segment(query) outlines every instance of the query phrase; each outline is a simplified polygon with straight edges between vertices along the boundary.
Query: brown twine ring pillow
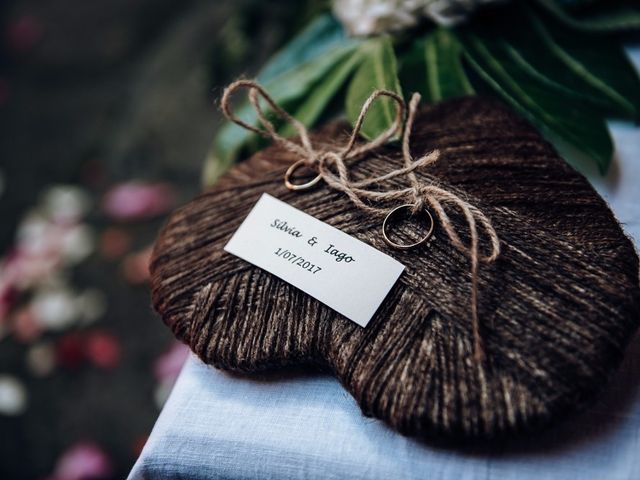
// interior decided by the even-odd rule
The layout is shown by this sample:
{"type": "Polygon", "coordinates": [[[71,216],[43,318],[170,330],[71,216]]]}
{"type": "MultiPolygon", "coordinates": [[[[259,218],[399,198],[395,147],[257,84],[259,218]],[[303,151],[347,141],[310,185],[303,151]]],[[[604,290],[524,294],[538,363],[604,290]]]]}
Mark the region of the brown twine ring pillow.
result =
{"type": "MultiPolygon", "coordinates": [[[[158,237],[151,264],[153,304],[169,328],[205,362],[227,370],[250,372],[296,364],[313,364],[331,370],[354,397],[365,414],[380,418],[407,435],[483,438],[540,427],[588,402],[619,363],[639,321],[638,255],[605,203],[584,178],[565,163],[531,126],[492,100],[465,97],[421,110],[413,127],[412,152],[417,156],[438,148],[442,157],[426,171],[416,170],[419,179],[432,179],[470,200],[490,218],[500,238],[502,254],[495,262],[480,267],[478,309],[486,359],[479,363],[474,360],[473,339],[469,321],[469,260],[450,244],[444,232],[436,230],[432,245],[405,252],[391,249],[380,236],[380,222],[356,209],[346,196],[322,184],[304,193],[289,191],[283,184],[283,172],[298,159],[280,147],[269,147],[233,169],[219,184],[175,212],[158,237]],[[224,246],[264,191],[396,258],[407,267],[368,326],[364,329],[278,278],[222,250],[224,246]]],[[[375,176],[401,165],[401,152],[387,148],[357,163],[358,175],[375,176]]],[[[340,143],[349,127],[337,122],[311,138],[320,145],[340,143]]],[[[451,217],[456,229],[465,231],[464,219],[451,217]]]]}

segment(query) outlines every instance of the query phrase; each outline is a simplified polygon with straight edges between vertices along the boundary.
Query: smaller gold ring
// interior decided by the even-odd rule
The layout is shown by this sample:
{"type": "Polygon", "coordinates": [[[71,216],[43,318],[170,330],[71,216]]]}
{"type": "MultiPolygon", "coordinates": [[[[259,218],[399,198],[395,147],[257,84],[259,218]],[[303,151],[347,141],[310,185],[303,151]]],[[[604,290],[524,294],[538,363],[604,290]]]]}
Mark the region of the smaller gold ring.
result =
{"type": "Polygon", "coordinates": [[[305,183],[301,184],[295,184],[291,182],[291,177],[296,170],[301,167],[305,165],[305,160],[299,160],[290,166],[287,170],[284,177],[284,182],[286,187],[291,190],[304,190],[312,187],[320,181],[321,177],[319,174],[311,180],[305,183]]]}
{"type": "Polygon", "coordinates": [[[426,235],[416,242],[411,244],[400,244],[393,241],[387,236],[387,224],[389,219],[397,212],[403,209],[410,209],[415,206],[412,204],[405,204],[394,208],[387,214],[383,222],[382,229],[383,238],[387,244],[394,248],[404,250],[410,249],[425,243],[433,235],[435,223],[432,214],[425,208],[423,210],[426,214],[430,222],[430,227],[426,235]]]}

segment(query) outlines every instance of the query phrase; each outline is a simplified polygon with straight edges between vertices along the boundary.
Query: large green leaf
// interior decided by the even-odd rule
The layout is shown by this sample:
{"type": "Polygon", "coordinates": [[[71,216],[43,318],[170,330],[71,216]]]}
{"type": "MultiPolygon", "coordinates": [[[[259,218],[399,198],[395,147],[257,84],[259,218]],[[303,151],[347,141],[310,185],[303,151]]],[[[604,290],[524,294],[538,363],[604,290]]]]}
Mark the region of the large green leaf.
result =
{"type": "Polygon", "coordinates": [[[640,117],[640,76],[624,50],[620,41],[612,38],[606,38],[596,39],[591,36],[573,37],[558,29],[553,29],[550,38],[555,42],[555,46],[549,45],[555,55],[560,59],[577,75],[583,78],[585,83],[590,85],[594,90],[599,90],[602,96],[608,98],[612,105],[617,104],[616,112],[622,115],[626,112],[637,121],[640,117]]]}
{"type": "MultiPolygon", "coordinates": [[[[341,28],[333,18],[324,14],[303,31],[278,53],[273,58],[258,75],[258,79],[277,103],[284,107],[291,107],[294,102],[305,96],[314,85],[338,64],[351,55],[360,43],[359,40],[345,38],[341,28]]],[[[234,163],[243,148],[256,140],[256,135],[230,122],[226,122],[219,130],[206,160],[203,176],[205,184],[212,184],[234,163]]],[[[237,115],[248,123],[257,125],[257,117],[252,107],[245,101],[235,110],[237,115]]]]}
{"type": "Polygon", "coordinates": [[[419,37],[410,43],[407,48],[398,52],[398,75],[403,91],[409,93],[418,92],[426,97],[428,91],[426,74],[427,72],[425,50],[426,37],[419,37]]]}
{"type": "Polygon", "coordinates": [[[637,0],[621,1],[604,1],[594,7],[581,12],[566,9],[555,0],[536,0],[540,5],[564,24],[574,29],[591,32],[610,32],[627,31],[640,29],[640,7],[637,0]]]}
{"type": "MultiPolygon", "coordinates": [[[[332,100],[343,86],[348,78],[354,71],[362,60],[362,55],[356,51],[345,57],[321,79],[314,85],[292,113],[294,117],[308,127],[313,126],[332,100]]],[[[287,124],[278,132],[285,137],[295,134],[296,132],[292,125],[287,124]]]]}
{"type": "Polygon", "coordinates": [[[473,94],[474,91],[464,71],[461,61],[461,46],[455,37],[450,31],[443,28],[439,28],[426,37],[425,49],[427,88],[427,96],[430,101],[437,102],[451,98],[473,94]]]}
{"type": "MultiPolygon", "coordinates": [[[[381,36],[367,41],[360,46],[358,54],[362,55],[362,59],[349,85],[346,97],[346,112],[350,123],[355,124],[364,103],[375,90],[384,89],[402,95],[397,72],[397,63],[390,36],[381,36]]],[[[391,126],[395,118],[395,104],[391,99],[383,98],[376,100],[372,105],[363,124],[362,135],[369,139],[375,138],[391,126]]]]}
{"type": "Polygon", "coordinates": [[[609,38],[581,33],[559,28],[550,20],[544,25],[530,9],[519,6],[507,10],[510,22],[503,22],[499,19],[491,19],[475,26],[474,32],[500,46],[525,71],[552,90],[601,110],[604,114],[628,118],[638,118],[640,111],[640,78],[618,42],[609,38]]]}
{"type": "Polygon", "coordinates": [[[413,42],[411,46],[400,58],[399,75],[402,87],[405,92],[420,92],[425,100],[434,103],[444,100],[475,93],[462,65],[462,49],[455,35],[447,29],[440,28],[413,42]]]}
{"type": "Polygon", "coordinates": [[[258,81],[265,83],[270,81],[285,72],[336,47],[350,41],[341,25],[332,15],[327,13],[319,16],[304,29],[282,49],[273,56],[263,67],[257,77],[258,81]]]}
{"type": "Polygon", "coordinates": [[[640,118],[640,77],[624,51],[619,41],[613,38],[568,32],[550,22],[545,25],[535,16],[530,15],[531,23],[552,57],[562,63],[572,75],[568,76],[566,86],[576,89],[582,86],[584,93],[601,99],[609,105],[614,113],[633,118],[640,118]]]}
{"type": "Polygon", "coordinates": [[[498,45],[488,40],[468,32],[462,36],[465,48],[465,55],[471,66],[482,79],[499,95],[515,109],[535,124],[545,133],[551,137],[558,137],[585,154],[595,162],[602,173],[606,172],[613,153],[613,145],[604,119],[596,112],[564,95],[559,93],[531,76],[498,45]]]}
{"type": "MultiPolygon", "coordinates": [[[[275,102],[286,108],[292,102],[308,94],[311,86],[333,68],[335,64],[339,62],[354,51],[355,47],[351,46],[339,46],[320,56],[312,59],[295,68],[275,77],[269,82],[263,85],[275,102]]],[[[227,122],[219,131],[215,139],[212,154],[207,160],[210,164],[206,173],[206,182],[213,182],[235,161],[243,146],[255,138],[255,134],[231,122],[227,122]]],[[[247,123],[254,125],[258,122],[257,115],[252,106],[245,102],[235,111],[236,115],[247,123]]]]}

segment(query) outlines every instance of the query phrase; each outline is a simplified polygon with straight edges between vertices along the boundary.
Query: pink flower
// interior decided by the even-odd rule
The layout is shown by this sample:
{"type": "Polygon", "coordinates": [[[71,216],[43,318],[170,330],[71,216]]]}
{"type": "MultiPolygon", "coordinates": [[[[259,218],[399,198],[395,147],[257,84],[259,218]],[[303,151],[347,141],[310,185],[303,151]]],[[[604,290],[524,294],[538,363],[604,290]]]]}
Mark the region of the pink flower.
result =
{"type": "Polygon", "coordinates": [[[6,38],[9,48],[14,52],[19,54],[26,53],[32,50],[41,39],[43,35],[43,29],[39,20],[32,16],[26,15],[7,25],[6,38]]]}
{"type": "Polygon", "coordinates": [[[184,344],[178,341],[174,341],[168,350],[156,359],[154,366],[154,375],[159,382],[173,382],[177,377],[180,372],[182,367],[188,356],[189,348],[184,344]]]}
{"type": "Polygon", "coordinates": [[[61,329],[85,316],[77,304],[81,303],[75,294],[68,287],[63,274],[69,267],[80,262],[92,253],[94,246],[93,233],[89,226],[80,222],[91,206],[88,195],[84,190],[75,187],[60,185],[49,188],[43,195],[41,204],[26,214],[20,223],[14,245],[0,262],[0,322],[5,321],[19,302],[31,296],[29,309],[33,317],[18,316],[15,331],[25,339],[37,337],[34,320],[44,329],[61,329]]]}
{"type": "Polygon", "coordinates": [[[77,369],[87,360],[87,353],[84,344],[85,340],[82,334],[76,333],[70,333],[60,338],[56,343],[56,357],[57,363],[66,368],[71,369],[77,369]]]}
{"type": "Polygon", "coordinates": [[[83,224],[58,224],[39,214],[30,214],[22,222],[18,230],[17,239],[14,250],[3,260],[0,271],[0,290],[4,290],[4,285],[9,285],[18,290],[25,290],[46,282],[53,274],[64,267],[80,262],[93,251],[93,237],[91,229],[83,224]]]}
{"type": "Polygon", "coordinates": [[[172,187],[165,183],[126,182],[116,186],[106,193],[102,204],[104,212],[111,217],[117,220],[124,221],[151,218],[163,214],[170,210],[174,203],[174,199],[175,195],[172,187]]]}
{"type": "Polygon", "coordinates": [[[27,290],[37,284],[46,282],[51,276],[60,264],[60,254],[49,249],[33,250],[19,246],[5,257],[0,265],[0,292],[14,291],[16,294],[22,291],[27,290]]]}
{"type": "Polygon", "coordinates": [[[2,272],[0,269],[0,325],[7,319],[10,311],[13,307],[18,299],[18,295],[16,290],[12,284],[4,280],[2,276],[2,272]]]}
{"type": "Polygon", "coordinates": [[[121,357],[121,351],[120,344],[117,338],[111,334],[104,332],[95,332],[88,335],[85,347],[87,357],[97,366],[106,369],[113,369],[119,364],[121,357]]]}
{"type": "Polygon", "coordinates": [[[36,319],[32,310],[28,308],[22,308],[13,315],[13,329],[15,337],[20,341],[24,343],[30,343],[39,338],[43,330],[42,326],[36,319]]]}
{"type": "Polygon", "coordinates": [[[109,333],[101,331],[93,331],[95,332],[82,333],[76,332],[67,334],[58,340],[56,346],[56,350],[57,362],[64,367],[71,369],[76,369],[88,361],[99,368],[110,369],[117,367],[121,359],[121,349],[119,340],[113,335],[109,333]]]}
{"type": "Polygon", "coordinates": [[[149,280],[150,276],[149,265],[152,252],[152,246],[150,246],[138,252],[130,254],[124,259],[122,266],[122,271],[125,278],[129,283],[136,285],[143,284],[149,280]]]}
{"type": "Polygon", "coordinates": [[[100,240],[100,251],[103,257],[108,260],[113,260],[124,255],[129,250],[132,240],[131,235],[121,228],[115,227],[108,227],[102,234],[100,240]]]}
{"type": "Polygon", "coordinates": [[[186,359],[187,359],[189,350],[187,346],[175,340],[169,349],[159,357],[156,360],[154,364],[154,375],[158,381],[154,393],[154,401],[160,409],[167,399],[186,359]]]}
{"type": "Polygon", "coordinates": [[[86,442],[78,443],[69,448],[58,460],[54,473],[51,480],[94,480],[108,478],[112,473],[113,469],[111,461],[104,451],[94,443],[86,442]]]}

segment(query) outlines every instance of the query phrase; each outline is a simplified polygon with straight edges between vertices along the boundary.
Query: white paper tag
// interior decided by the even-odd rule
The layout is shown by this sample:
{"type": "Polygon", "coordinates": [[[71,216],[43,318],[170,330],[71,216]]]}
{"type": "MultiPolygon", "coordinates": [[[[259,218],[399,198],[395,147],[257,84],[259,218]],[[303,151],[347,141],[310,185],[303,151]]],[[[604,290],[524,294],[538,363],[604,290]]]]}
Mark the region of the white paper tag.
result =
{"type": "Polygon", "coordinates": [[[275,275],[313,297],[361,326],[366,326],[404,269],[402,264],[385,254],[345,233],[265,193],[262,196],[223,249],[275,275]]]}

